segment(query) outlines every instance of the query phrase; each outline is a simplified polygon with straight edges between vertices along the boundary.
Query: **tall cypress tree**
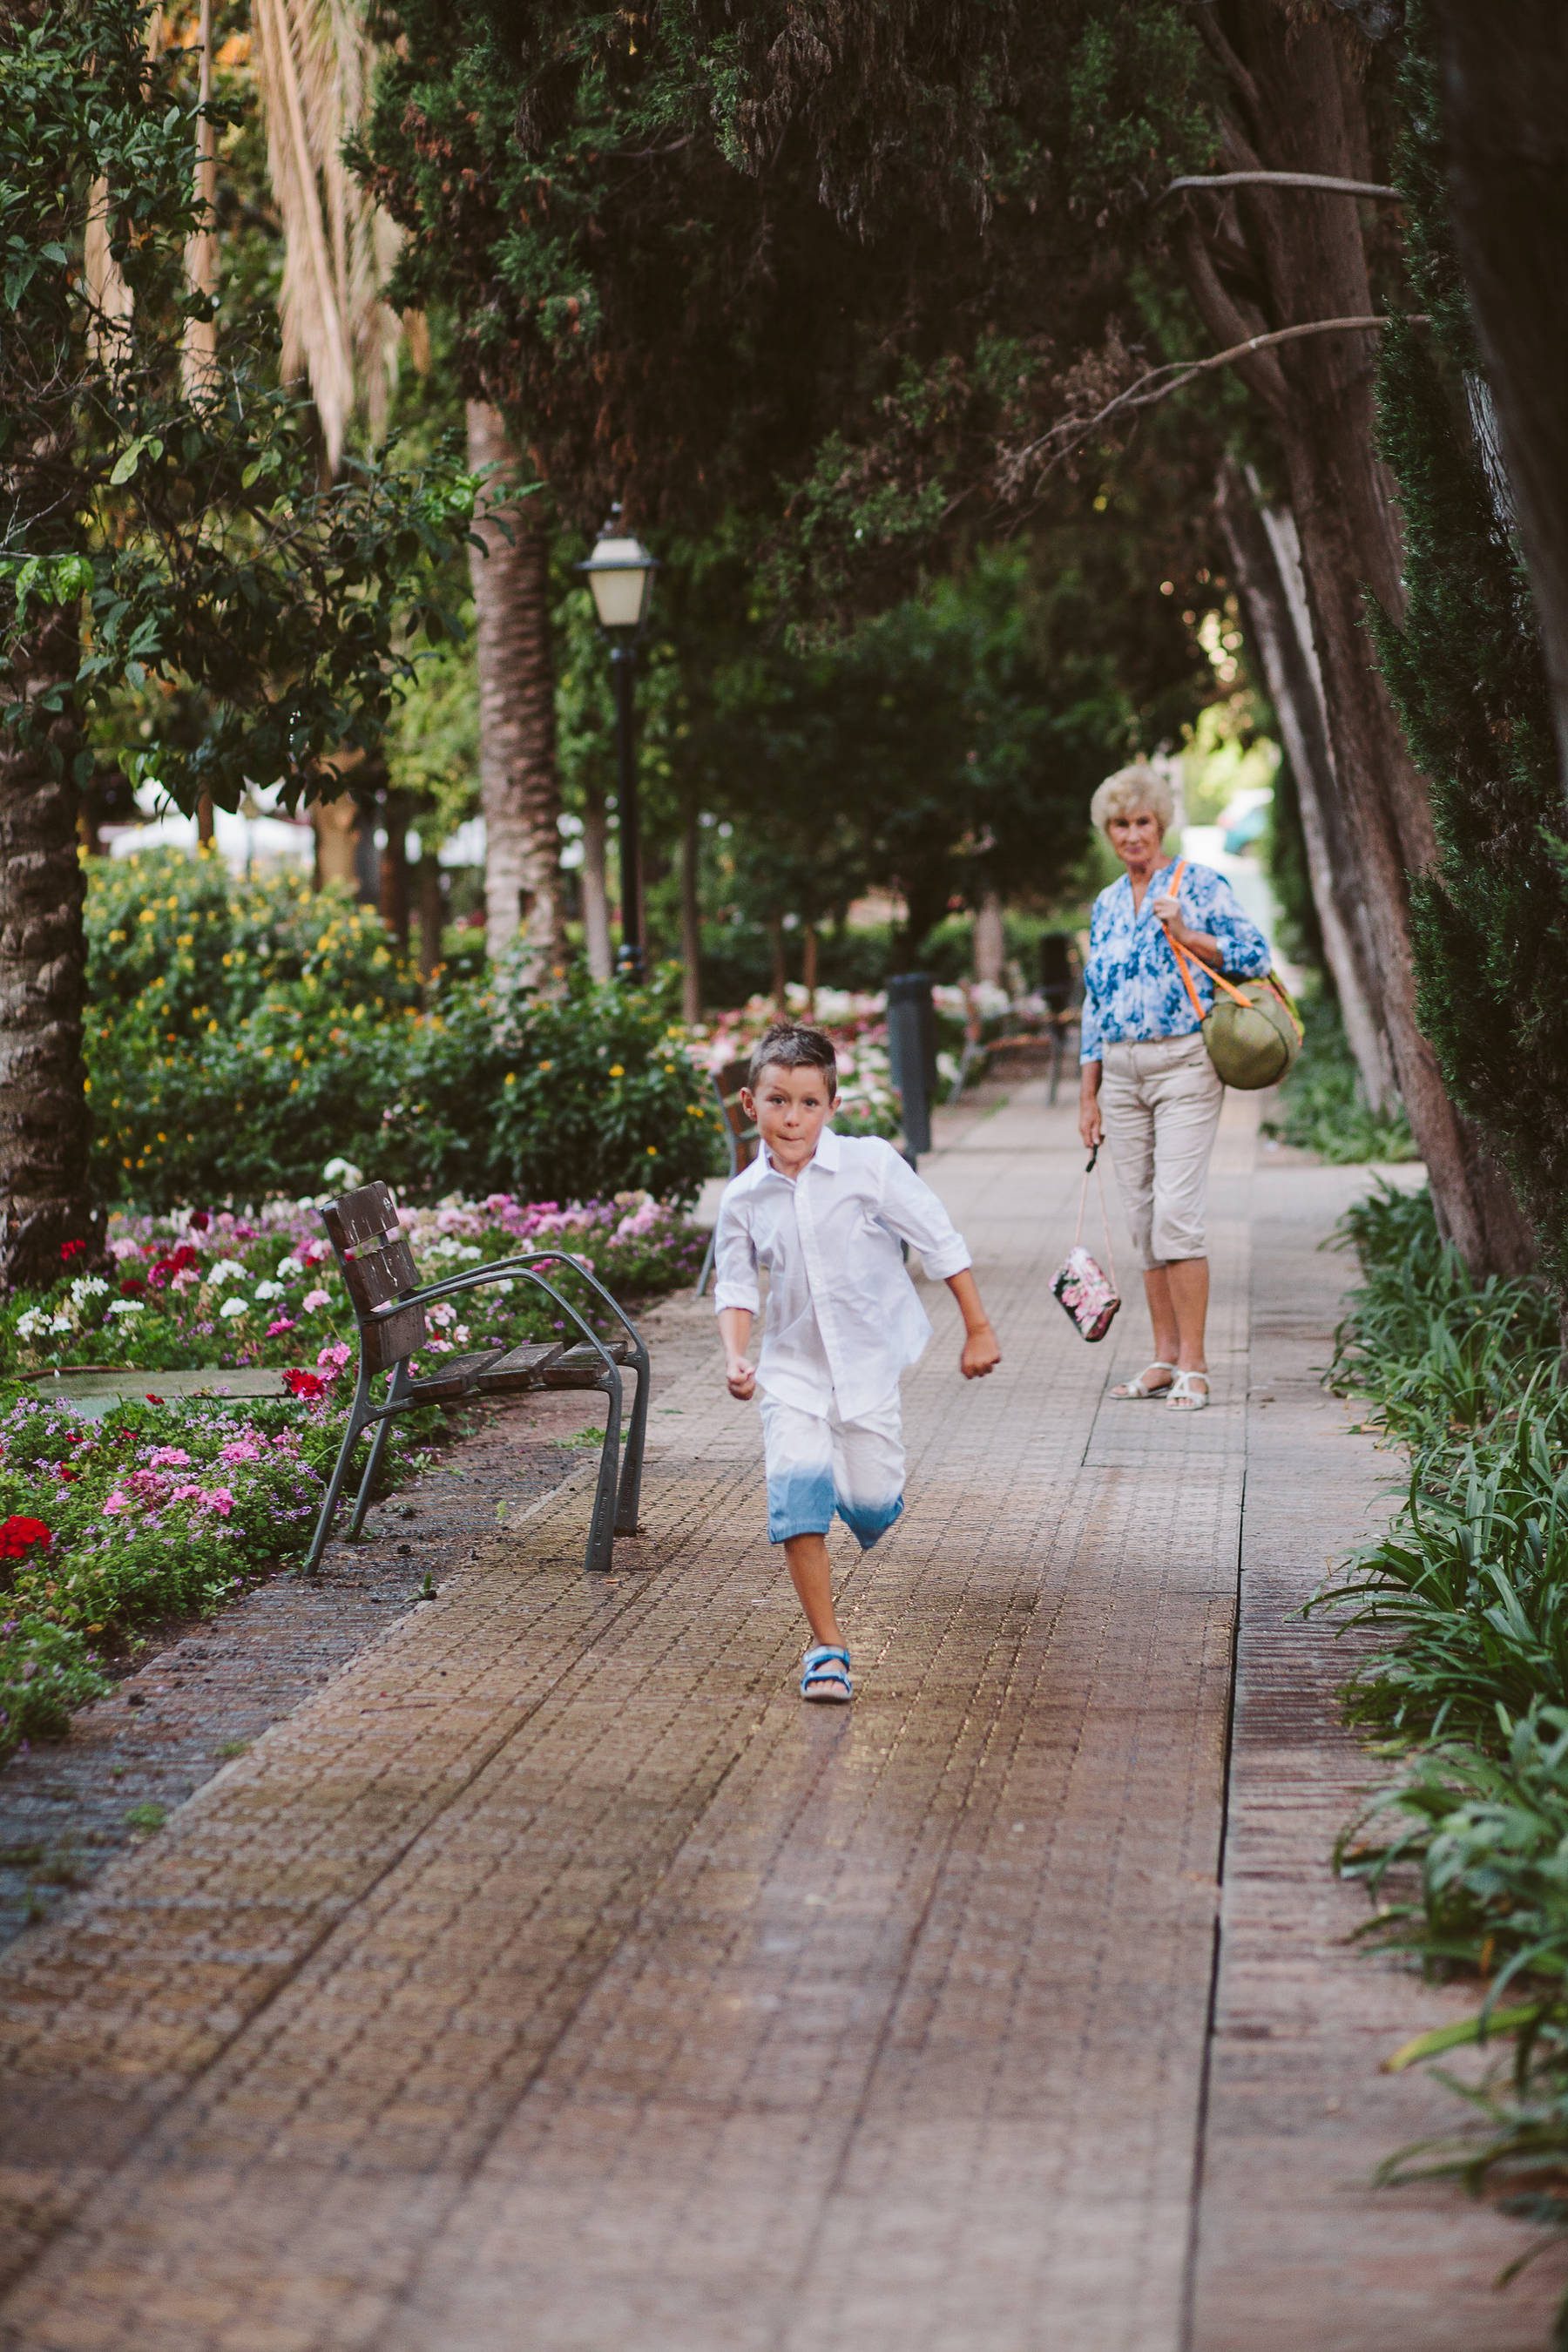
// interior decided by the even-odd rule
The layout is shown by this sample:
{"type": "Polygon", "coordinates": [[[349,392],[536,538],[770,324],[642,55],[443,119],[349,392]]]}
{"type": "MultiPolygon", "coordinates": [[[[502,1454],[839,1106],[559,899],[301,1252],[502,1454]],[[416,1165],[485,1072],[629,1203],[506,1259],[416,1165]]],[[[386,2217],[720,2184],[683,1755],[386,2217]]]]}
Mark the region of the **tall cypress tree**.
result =
{"type": "Polygon", "coordinates": [[[1535,1227],[1542,1268],[1568,1308],[1568,1235],[1563,1211],[1568,1179],[1568,866],[1548,687],[1531,593],[1511,520],[1507,484],[1489,429],[1489,398],[1453,240],[1445,177],[1438,80],[1425,9],[1412,9],[1402,85],[1407,121],[1399,173],[1409,201],[1409,264],[1417,306],[1431,323],[1403,322],[1386,331],[1380,376],[1381,446],[1399,482],[1405,526],[1407,609],[1397,625],[1385,613],[1376,628],[1384,668],[1415,760],[1429,780],[1441,856],[1413,887],[1413,925],[1421,1018],[1456,1100],[1481,1127],[1535,1227]]]}

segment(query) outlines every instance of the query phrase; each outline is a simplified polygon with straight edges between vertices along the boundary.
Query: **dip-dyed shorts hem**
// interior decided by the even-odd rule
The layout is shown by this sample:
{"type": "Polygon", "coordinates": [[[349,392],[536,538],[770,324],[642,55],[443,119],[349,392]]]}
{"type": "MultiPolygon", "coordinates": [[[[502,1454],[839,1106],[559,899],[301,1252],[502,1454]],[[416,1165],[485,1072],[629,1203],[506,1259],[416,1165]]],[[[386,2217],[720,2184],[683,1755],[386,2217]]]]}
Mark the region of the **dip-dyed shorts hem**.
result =
{"type": "Polygon", "coordinates": [[[769,1395],[762,1398],[767,1481],[769,1540],[776,1545],[802,1534],[826,1534],[837,1510],[864,1550],[872,1547],[902,1513],[905,1463],[901,1434],[901,1402],[896,1391],[887,1403],[852,1421],[842,1420],[834,1410],[820,1417],[769,1395]]]}

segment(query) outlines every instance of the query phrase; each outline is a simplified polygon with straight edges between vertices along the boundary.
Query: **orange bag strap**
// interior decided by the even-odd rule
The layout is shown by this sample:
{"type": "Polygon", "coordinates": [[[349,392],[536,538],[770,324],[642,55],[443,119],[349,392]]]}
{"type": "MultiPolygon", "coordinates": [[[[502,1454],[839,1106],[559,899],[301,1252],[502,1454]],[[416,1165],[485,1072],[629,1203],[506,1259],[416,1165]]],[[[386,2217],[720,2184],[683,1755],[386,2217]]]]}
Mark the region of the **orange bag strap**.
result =
{"type": "MultiPolygon", "coordinates": [[[[1200,1026],[1206,1017],[1193,979],[1188,951],[1177,944],[1167,926],[1162,925],[1167,942],[1182,977],[1200,1026]]],[[[1237,1003],[1250,1010],[1249,1000],[1222,973],[1205,965],[1202,967],[1212,983],[1224,990],[1237,1003]]],[[[1176,896],[1186,862],[1184,858],[1178,862],[1168,887],[1169,895],[1176,896]]],[[[1296,1019],[1294,1009],[1286,999],[1292,1019],[1296,1019]]],[[[1283,995],[1270,974],[1270,983],[1283,995]]]]}

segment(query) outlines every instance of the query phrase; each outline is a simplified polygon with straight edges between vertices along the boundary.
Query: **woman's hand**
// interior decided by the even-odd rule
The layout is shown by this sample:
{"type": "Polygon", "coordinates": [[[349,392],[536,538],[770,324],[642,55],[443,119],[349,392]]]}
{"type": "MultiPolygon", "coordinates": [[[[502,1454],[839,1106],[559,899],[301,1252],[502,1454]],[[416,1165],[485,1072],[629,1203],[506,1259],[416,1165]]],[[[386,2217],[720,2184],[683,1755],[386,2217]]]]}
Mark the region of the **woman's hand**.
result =
{"type": "Polygon", "coordinates": [[[1162,923],[1183,946],[1188,946],[1187,929],[1180,916],[1180,904],[1178,896],[1166,890],[1152,900],[1152,912],[1156,919],[1162,923]]]}
{"type": "Polygon", "coordinates": [[[1080,1139],[1087,1149],[1096,1150],[1103,1139],[1103,1122],[1099,1099],[1101,1068],[1099,1063],[1084,1064],[1081,1081],[1079,1125],[1080,1139]]]}

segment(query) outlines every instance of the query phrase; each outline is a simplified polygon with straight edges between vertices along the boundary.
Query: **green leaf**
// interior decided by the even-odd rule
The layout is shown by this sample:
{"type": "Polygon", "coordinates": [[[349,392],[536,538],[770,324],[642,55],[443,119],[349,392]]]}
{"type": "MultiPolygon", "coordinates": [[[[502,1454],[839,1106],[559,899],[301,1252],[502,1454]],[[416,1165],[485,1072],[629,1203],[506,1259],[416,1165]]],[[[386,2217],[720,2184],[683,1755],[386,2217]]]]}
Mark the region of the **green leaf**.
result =
{"type": "Polygon", "coordinates": [[[136,472],[146,440],[146,436],[137,436],[121,454],[110,472],[109,478],[111,486],[120,486],[130,480],[136,472]]]}

